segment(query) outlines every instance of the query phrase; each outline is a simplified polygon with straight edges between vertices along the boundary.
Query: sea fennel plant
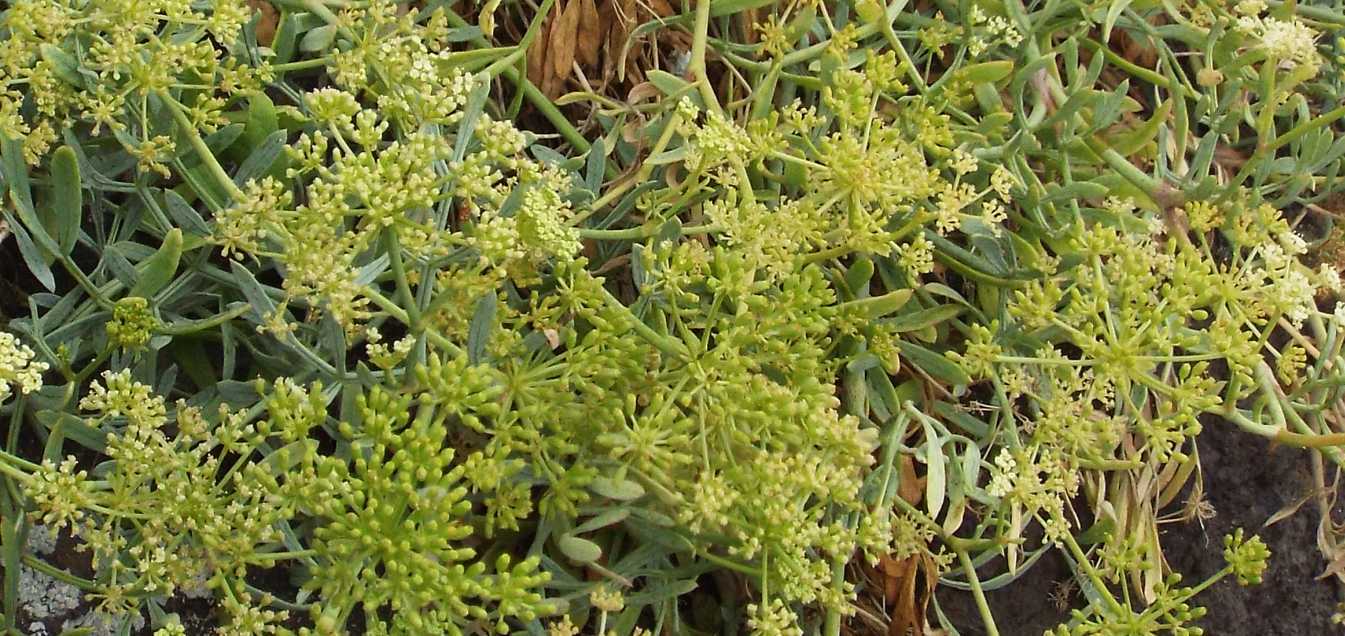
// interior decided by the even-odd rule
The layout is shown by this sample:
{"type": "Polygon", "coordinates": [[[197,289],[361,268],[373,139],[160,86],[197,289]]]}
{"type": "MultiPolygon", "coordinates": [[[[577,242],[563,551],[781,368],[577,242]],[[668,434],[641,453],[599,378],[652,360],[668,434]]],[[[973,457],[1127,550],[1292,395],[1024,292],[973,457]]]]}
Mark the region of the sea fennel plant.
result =
{"type": "Polygon", "coordinates": [[[1340,461],[1338,263],[1312,261],[1345,147],[1335,136],[1340,68],[1320,34],[1345,24],[1334,7],[1296,4],[1004,2],[692,2],[628,32],[679,54],[626,95],[575,57],[575,90],[555,103],[528,80],[534,57],[623,14],[580,2],[486,4],[278,0],[257,13],[242,2],[24,2],[3,5],[0,105],[6,230],[26,273],[0,336],[0,403],[7,423],[0,495],[7,628],[24,616],[11,573],[30,566],[74,586],[127,631],[140,614],[161,634],[185,633],[173,599],[183,593],[212,595],[221,633],[812,633],[928,627],[915,599],[880,617],[874,574],[894,568],[972,593],[988,632],[1000,632],[984,588],[1009,582],[1057,548],[1088,595],[1053,634],[1198,633],[1196,594],[1224,576],[1257,582],[1270,554],[1259,538],[1229,535],[1225,570],[1188,588],[1164,565],[1157,525],[1199,470],[1197,432],[1250,433],[1340,461]],[[88,568],[67,572],[19,548],[33,524],[60,531],[88,568]]]}

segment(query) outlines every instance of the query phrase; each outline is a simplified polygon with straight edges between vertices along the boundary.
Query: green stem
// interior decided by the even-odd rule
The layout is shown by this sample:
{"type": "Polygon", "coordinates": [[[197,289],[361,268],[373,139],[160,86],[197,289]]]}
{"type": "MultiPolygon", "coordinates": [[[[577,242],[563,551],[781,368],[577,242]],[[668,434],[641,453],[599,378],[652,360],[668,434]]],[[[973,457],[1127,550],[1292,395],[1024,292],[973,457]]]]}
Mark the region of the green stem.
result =
{"type": "Polygon", "coordinates": [[[372,289],[367,289],[364,294],[373,302],[397,320],[408,326],[411,324],[409,316],[406,311],[396,303],[379,292],[372,289]]]}
{"type": "Polygon", "coordinates": [[[1094,587],[1096,592],[1105,599],[1115,612],[1119,612],[1123,609],[1120,604],[1111,593],[1108,588],[1091,566],[1086,556],[1075,540],[1072,534],[1065,532],[1063,538],[1066,547],[1094,587]]]}
{"type": "Polygon", "coordinates": [[[0,462],[0,473],[12,478],[22,483],[26,483],[32,479],[32,476],[13,466],[5,462],[0,462]]]}
{"type": "Polygon", "coordinates": [[[998,636],[999,632],[995,623],[994,619],[971,558],[965,550],[957,550],[957,554],[964,570],[967,575],[969,584],[979,612],[985,625],[988,636],[998,636]]]}
{"type": "Polygon", "coordinates": [[[554,4],[555,0],[543,0],[542,4],[536,11],[533,19],[524,35],[510,54],[487,67],[483,72],[488,76],[493,77],[497,75],[506,68],[513,67],[517,61],[523,57],[538,33],[545,18],[554,4]]]}
{"type": "MultiPolygon", "coordinates": [[[[634,240],[646,238],[656,235],[660,229],[661,225],[642,225],[635,227],[615,230],[607,229],[583,228],[578,229],[580,237],[598,240],[634,240]]],[[[682,236],[716,233],[723,230],[722,226],[711,224],[691,226],[682,227],[680,232],[682,236]]]]}
{"type": "Polygon", "coordinates": [[[694,35],[688,72],[694,77],[706,106],[718,114],[723,114],[708,77],[705,57],[706,53],[711,4],[711,0],[697,0],[695,18],[694,35]]]}
{"type": "Polygon", "coordinates": [[[1094,366],[1100,362],[1093,360],[1059,359],[1047,359],[1030,357],[1001,355],[995,357],[995,361],[999,363],[1029,364],[1040,365],[1071,366],[1081,367],[1094,366]]]}
{"type": "Polygon", "coordinates": [[[251,311],[251,306],[247,304],[241,304],[231,309],[202,320],[181,322],[166,325],[159,329],[160,333],[173,336],[185,335],[202,331],[213,328],[237,318],[251,311]]]}
{"type": "Polygon", "coordinates": [[[688,357],[691,353],[681,341],[661,335],[656,332],[636,316],[608,290],[603,285],[602,289],[605,299],[611,307],[627,314],[631,321],[633,330],[640,336],[660,350],[676,358],[688,357]]]}
{"type": "Polygon", "coordinates": [[[695,554],[715,564],[747,575],[765,577],[764,573],[749,566],[732,560],[717,556],[705,550],[697,550],[695,554]]]}
{"type": "Polygon", "coordinates": [[[30,554],[23,554],[24,563],[35,570],[85,591],[98,590],[98,585],[93,581],[76,576],[64,570],[51,565],[30,554]]]}
{"type": "Polygon", "coordinates": [[[1319,434],[1311,434],[1295,433],[1288,431],[1282,430],[1275,433],[1273,439],[1277,442],[1291,446],[1316,449],[1345,446],[1345,433],[1319,434]]]}
{"type": "Polygon", "coordinates": [[[1079,467],[1088,470],[1106,470],[1110,471],[1121,470],[1137,470],[1143,467],[1144,463],[1139,460],[1105,459],[1097,460],[1079,460],[1079,467]]]}
{"type": "Polygon", "coordinates": [[[1232,572],[1232,566],[1227,566],[1199,584],[1189,589],[1188,599],[1197,595],[1223,578],[1232,572]]]}
{"type": "MultiPolygon", "coordinates": [[[[841,636],[842,616],[839,608],[831,607],[826,614],[823,633],[827,636],[841,636]]],[[[846,560],[838,557],[832,563],[832,588],[839,594],[843,588],[845,579],[845,570],[846,560]]]]}
{"type": "MultiPolygon", "coordinates": [[[[373,289],[365,289],[365,296],[400,322],[411,327],[412,323],[406,310],[402,309],[399,305],[377,291],[373,289]]],[[[464,353],[460,347],[433,329],[425,329],[422,324],[419,333],[423,333],[429,341],[441,349],[456,355],[460,355],[464,353]]]]}
{"type": "Polygon", "coordinates": [[[85,380],[105,362],[111,355],[114,350],[113,346],[106,346],[93,360],[77,373],[74,379],[75,383],[81,383],[85,380]]]}
{"type": "Polygon", "coordinates": [[[1110,167],[1142,191],[1150,198],[1161,205],[1165,203],[1163,193],[1166,185],[1143,171],[1113,149],[1106,147],[1103,143],[1089,136],[1084,143],[1110,167]]]}
{"type": "Polygon", "coordinates": [[[266,553],[261,553],[253,555],[248,558],[248,562],[263,564],[273,564],[279,560],[285,560],[306,558],[316,556],[320,553],[317,549],[309,548],[303,550],[266,553]]]}
{"type": "Polygon", "coordinates": [[[843,244],[809,254],[804,257],[804,262],[810,264],[826,261],[835,258],[843,257],[853,251],[849,246],[843,244]]]}
{"type": "Polygon", "coordinates": [[[325,65],[331,61],[331,57],[321,57],[311,59],[272,65],[269,70],[278,73],[303,70],[320,67],[325,65]]]}
{"type": "Polygon", "coordinates": [[[1312,131],[1326,126],[1345,116],[1345,106],[1341,106],[1335,109],[1317,116],[1295,127],[1264,146],[1263,151],[1272,152],[1312,131]]]}
{"type": "Polygon", "coordinates": [[[167,105],[182,134],[186,136],[188,140],[199,156],[202,162],[228,194],[237,200],[241,200],[244,195],[228,174],[218,162],[195,126],[188,117],[184,106],[174,98],[166,91],[161,90],[157,93],[167,105]]]}
{"type": "MultiPolygon", "coordinates": [[[[1171,88],[1168,78],[1151,70],[1135,64],[1113,51],[1108,47],[1090,38],[1085,38],[1082,43],[1096,52],[1101,52],[1108,62],[1124,70],[1139,79],[1159,87],[1171,88]]],[[[1180,87],[1176,95],[1179,99],[1182,97],[1180,87]]]]}
{"type": "Polygon", "coordinates": [[[419,309],[410,288],[405,269],[399,239],[395,229],[389,228],[387,232],[387,244],[391,270],[394,276],[397,293],[405,310],[407,319],[405,323],[415,332],[420,325],[419,309]]]}

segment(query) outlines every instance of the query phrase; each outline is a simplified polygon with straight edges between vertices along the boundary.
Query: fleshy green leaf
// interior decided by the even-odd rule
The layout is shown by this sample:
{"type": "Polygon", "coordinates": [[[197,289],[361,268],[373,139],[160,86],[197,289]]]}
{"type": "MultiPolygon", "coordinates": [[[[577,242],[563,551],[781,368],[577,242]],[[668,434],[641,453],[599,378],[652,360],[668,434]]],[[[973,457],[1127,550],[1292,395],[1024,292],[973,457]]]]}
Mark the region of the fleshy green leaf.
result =
{"type": "Polygon", "coordinates": [[[60,253],[64,255],[70,254],[78,237],[83,209],[83,193],[76,154],[70,146],[63,146],[52,155],[50,167],[52,182],[52,204],[47,210],[46,228],[56,239],[60,253]]]}
{"type": "Polygon", "coordinates": [[[645,488],[637,482],[624,479],[597,477],[589,485],[590,489],[601,496],[620,501],[628,501],[638,499],[645,494],[645,488]]]}
{"type": "Polygon", "coordinates": [[[932,426],[927,420],[923,424],[926,440],[925,455],[927,469],[925,495],[927,509],[931,518],[937,518],[943,507],[946,493],[946,477],[941,440],[935,432],[932,426]]]}
{"type": "Polygon", "coordinates": [[[564,535],[557,540],[557,545],[565,556],[574,562],[584,564],[593,563],[602,557],[603,551],[599,545],[589,540],[571,535],[564,535]]]}
{"type": "Polygon", "coordinates": [[[140,264],[138,280],[133,288],[128,292],[128,296],[135,297],[149,298],[159,291],[171,281],[178,268],[183,249],[183,234],[181,229],[173,228],[166,234],[161,246],[151,257],[140,264]]]}
{"type": "Polygon", "coordinates": [[[302,52],[318,52],[327,50],[332,44],[337,33],[337,29],[336,25],[325,25],[313,29],[307,32],[300,41],[299,48],[302,52]]]}

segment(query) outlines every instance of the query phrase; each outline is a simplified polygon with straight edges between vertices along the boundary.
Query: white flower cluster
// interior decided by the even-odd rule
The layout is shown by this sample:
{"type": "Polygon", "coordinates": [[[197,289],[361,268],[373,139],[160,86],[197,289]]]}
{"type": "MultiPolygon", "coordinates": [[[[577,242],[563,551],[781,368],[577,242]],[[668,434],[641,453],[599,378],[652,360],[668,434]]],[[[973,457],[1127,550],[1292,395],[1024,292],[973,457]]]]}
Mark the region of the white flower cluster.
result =
{"type": "Polygon", "coordinates": [[[987,491],[993,497],[1002,498],[1007,496],[1014,491],[1014,478],[1017,473],[1018,467],[1017,462],[1010,450],[1004,449],[999,452],[994,461],[995,469],[987,491]]]}
{"type": "MultiPolygon", "coordinates": [[[[1307,252],[1305,240],[1291,231],[1280,234],[1278,243],[1267,243],[1259,247],[1264,267],[1263,273],[1268,283],[1266,288],[1271,305],[1283,313],[1294,325],[1301,325],[1316,309],[1315,297],[1319,286],[1313,282],[1313,272],[1300,264],[1298,258],[1307,252]]],[[[1323,285],[1331,285],[1331,280],[1320,280],[1323,285]]]]}
{"type": "Polygon", "coordinates": [[[14,388],[26,395],[39,390],[42,386],[42,374],[49,368],[46,363],[33,361],[34,353],[31,348],[19,342],[13,334],[0,331],[0,403],[5,402],[12,393],[14,388]]]}
{"type": "Polygon", "coordinates": [[[95,380],[90,383],[89,391],[79,404],[80,409],[95,412],[103,416],[118,417],[126,417],[134,425],[150,428],[156,428],[164,422],[166,417],[166,406],[162,397],[154,394],[149,386],[134,380],[130,370],[123,370],[115,373],[109,370],[102,373],[102,382],[95,380]]]}
{"type": "Polygon", "coordinates": [[[970,12],[971,21],[973,25],[975,34],[969,42],[968,49],[973,58],[978,58],[987,51],[1001,44],[1010,48],[1018,46],[1023,41],[1023,36],[1013,24],[1004,17],[996,16],[987,16],[979,6],[973,5],[970,12]]]}
{"type": "Polygon", "coordinates": [[[1259,48],[1265,52],[1268,57],[1283,67],[1290,70],[1304,69],[1309,77],[1315,76],[1320,65],[1321,58],[1316,49],[1317,32],[1305,24],[1295,19],[1283,20],[1268,17],[1264,18],[1251,15],[1244,15],[1238,19],[1238,29],[1247,35],[1259,41],[1259,48]]]}

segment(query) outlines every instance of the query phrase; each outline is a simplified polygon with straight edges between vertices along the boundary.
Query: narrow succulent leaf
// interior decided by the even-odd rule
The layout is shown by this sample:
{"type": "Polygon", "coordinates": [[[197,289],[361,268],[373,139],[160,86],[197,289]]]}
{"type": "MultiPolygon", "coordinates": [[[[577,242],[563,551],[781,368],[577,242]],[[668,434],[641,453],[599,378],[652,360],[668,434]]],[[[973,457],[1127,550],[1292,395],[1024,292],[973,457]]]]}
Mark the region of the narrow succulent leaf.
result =
{"type": "Polygon", "coordinates": [[[139,265],[139,277],[135,285],[126,295],[133,297],[150,298],[166,286],[173,278],[178,269],[183,250],[183,234],[181,228],[173,228],[166,234],[160,247],[151,257],[139,265]]]}
{"type": "Polygon", "coordinates": [[[602,557],[603,551],[599,545],[587,539],[571,535],[564,535],[557,539],[557,546],[566,557],[572,561],[582,564],[595,563],[602,557]]]}
{"type": "Polygon", "coordinates": [[[925,497],[926,508],[931,518],[937,519],[945,503],[947,477],[941,439],[928,421],[924,421],[923,425],[926,438],[925,451],[926,468],[925,497]]]}

